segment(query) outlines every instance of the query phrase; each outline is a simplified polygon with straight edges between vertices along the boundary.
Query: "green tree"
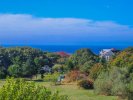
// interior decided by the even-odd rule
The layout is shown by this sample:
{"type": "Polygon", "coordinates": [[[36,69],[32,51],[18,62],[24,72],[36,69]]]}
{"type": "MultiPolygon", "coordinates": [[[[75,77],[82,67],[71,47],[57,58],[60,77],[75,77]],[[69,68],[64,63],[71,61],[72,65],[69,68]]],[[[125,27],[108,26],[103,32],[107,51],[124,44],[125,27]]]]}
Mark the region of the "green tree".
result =
{"type": "Polygon", "coordinates": [[[69,70],[73,70],[74,69],[74,65],[71,60],[68,60],[66,63],[66,65],[68,69],[69,70]]]}
{"type": "Polygon", "coordinates": [[[14,77],[18,77],[22,76],[22,70],[20,66],[16,64],[15,65],[11,65],[8,69],[9,74],[14,77]]]}
{"type": "Polygon", "coordinates": [[[99,62],[99,60],[98,56],[93,53],[90,49],[80,49],[76,51],[70,58],[70,59],[72,62],[74,66],[75,67],[81,70],[82,71],[87,71],[88,73],[89,70],[93,65],[94,64],[98,62],[99,62]]]}
{"type": "Polygon", "coordinates": [[[6,71],[4,67],[2,65],[0,68],[0,79],[2,79],[6,77],[6,71]]]}
{"type": "Polygon", "coordinates": [[[133,47],[129,47],[131,48],[126,48],[125,50],[121,51],[122,52],[118,54],[115,58],[116,59],[114,59],[110,62],[111,66],[124,67],[129,67],[133,66],[133,47]]]}

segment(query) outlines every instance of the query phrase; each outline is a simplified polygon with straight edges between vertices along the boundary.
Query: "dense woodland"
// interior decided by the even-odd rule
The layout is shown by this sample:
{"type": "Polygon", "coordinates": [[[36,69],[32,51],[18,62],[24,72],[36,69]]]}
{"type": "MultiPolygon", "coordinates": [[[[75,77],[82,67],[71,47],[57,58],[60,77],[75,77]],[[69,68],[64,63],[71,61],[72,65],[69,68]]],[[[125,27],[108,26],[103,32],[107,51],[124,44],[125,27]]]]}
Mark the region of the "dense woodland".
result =
{"type": "MultiPolygon", "coordinates": [[[[15,78],[22,77],[30,77],[35,76],[38,74],[46,74],[45,72],[41,73],[41,69],[44,65],[48,65],[52,68],[52,72],[50,73],[51,77],[54,77],[56,73],[60,73],[65,75],[65,80],[64,78],[63,82],[71,82],[76,81],[80,87],[84,88],[85,89],[94,89],[94,90],[96,94],[109,95],[119,96],[121,99],[125,99],[132,100],[133,90],[133,48],[131,47],[121,51],[114,56],[112,58],[110,61],[106,61],[106,60],[101,58],[97,55],[93,53],[90,49],[82,49],[78,50],[73,54],[69,56],[65,57],[63,57],[55,53],[45,52],[38,49],[36,49],[28,47],[21,47],[7,48],[1,47],[0,50],[0,78],[2,79],[7,77],[8,76],[17,77],[15,78]]],[[[44,81],[45,79],[46,81],[47,77],[42,77],[44,81]]]]}

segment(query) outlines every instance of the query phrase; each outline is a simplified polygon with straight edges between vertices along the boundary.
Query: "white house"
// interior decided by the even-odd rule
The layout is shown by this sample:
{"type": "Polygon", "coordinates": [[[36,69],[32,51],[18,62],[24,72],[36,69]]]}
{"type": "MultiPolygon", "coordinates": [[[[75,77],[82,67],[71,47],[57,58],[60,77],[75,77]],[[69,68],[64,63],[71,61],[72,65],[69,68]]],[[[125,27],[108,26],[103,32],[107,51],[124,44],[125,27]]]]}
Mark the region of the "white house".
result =
{"type": "Polygon", "coordinates": [[[104,49],[100,51],[100,57],[103,58],[105,58],[108,62],[110,60],[113,55],[115,55],[112,50],[113,49],[104,49]]]}

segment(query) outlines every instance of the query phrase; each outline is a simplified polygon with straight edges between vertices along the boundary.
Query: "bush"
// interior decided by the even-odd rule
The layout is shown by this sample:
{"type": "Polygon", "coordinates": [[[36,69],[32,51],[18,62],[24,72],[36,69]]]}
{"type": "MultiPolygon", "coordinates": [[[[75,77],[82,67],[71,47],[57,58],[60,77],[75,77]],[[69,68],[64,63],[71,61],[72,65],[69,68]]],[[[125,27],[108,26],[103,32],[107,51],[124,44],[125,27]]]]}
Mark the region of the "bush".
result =
{"type": "Polygon", "coordinates": [[[54,72],[65,72],[67,69],[68,68],[64,65],[59,64],[55,64],[52,68],[54,72]]]}
{"type": "Polygon", "coordinates": [[[0,90],[0,100],[68,100],[68,97],[66,96],[60,96],[58,92],[54,93],[53,93],[49,90],[44,87],[40,86],[36,86],[34,82],[27,82],[23,79],[16,79],[10,78],[12,79],[7,79],[6,83],[4,85],[0,90]]]}
{"type": "Polygon", "coordinates": [[[102,71],[103,67],[103,65],[99,63],[95,64],[90,70],[90,74],[89,75],[91,79],[96,80],[99,75],[102,71]]]}
{"type": "Polygon", "coordinates": [[[89,80],[82,80],[78,82],[78,86],[79,86],[85,89],[93,89],[93,82],[89,80]]]}
{"type": "Polygon", "coordinates": [[[95,93],[100,94],[109,95],[113,95],[118,96],[123,99],[127,99],[128,97],[128,100],[132,100],[133,99],[129,99],[133,93],[133,87],[132,87],[133,85],[131,76],[130,76],[127,68],[123,68],[113,67],[115,68],[111,69],[107,72],[107,71],[100,74],[96,81],[94,83],[94,89],[95,93]]]}
{"type": "Polygon", "coordinates": [[[80,71],[76,70],[73,70],[66,75],[67,80],[69,80],[71,82],[76,81],[80,79],[80,71]]]}
{"type": "Polygon", "coordinates": [[[97,94],[107,95],[111,95],[112,82],[111,81],[107,76],[108,76],[108,75],[107,71],[106,73],[101,73],[97,79],[94,83],[94,92],[97,94]]]}
{"type": "Polygon", "coordinates": [[[133,94],[133,77],[130,78],[132,78],[130,82],[127,86],[127,87],[128,95],[127,93],[128,100],[133,100],[133,96],[132,98],[133,94]]]}
{"type": "Polygon", "coordinates": [[[49,82],[50,82],[55,85],[59,76],[60,76],[60,73],[54,72],[56,73],[50,74],[45,75],[44,80],[44,81],[49,82]]]}
{"type": "Polygon", "coordinates": [[[77,81],[84,79],[87,79],[88,75],[88,73],[84,73],[79,71],[80,70],[73,70],[69,72],[68,72],[65,78],[64,82],[68,82],[66,83],[77,81]]]}

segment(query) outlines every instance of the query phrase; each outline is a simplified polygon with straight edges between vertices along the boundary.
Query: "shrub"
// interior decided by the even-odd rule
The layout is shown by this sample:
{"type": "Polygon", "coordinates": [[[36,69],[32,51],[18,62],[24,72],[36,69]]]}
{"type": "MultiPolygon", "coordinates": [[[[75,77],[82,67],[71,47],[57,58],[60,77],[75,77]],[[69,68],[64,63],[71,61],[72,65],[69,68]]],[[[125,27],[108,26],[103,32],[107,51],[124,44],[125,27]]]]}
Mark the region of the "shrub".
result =
{"type": "Polygon", "coordinates": [[[96,80],[99,75],[101,72],[103,68],[103,65],[99,63],[95,64],[90,70],[90,74],[89,75],[91,79],[96,80]]]}
{"type": "Polygon", "coordinates": [[[133,100],[133,96],[132,98],[133,94],[133,77],[130,78],[132,78],[129,84],[127,84],[127,89],[128,93],[127,94],[128,100],[133,100]]]}
{"type": "Polygon", "coordinates": [[[66,96],[60,96],[58,92],[54,93],[53,93],[49,90],[44,87],[40,86],[36,86],[34,82],[27,82],[23,79],[16,79],[10,78],[12,79],[7,79],[6,83],[4,85],[0,90],[0,100],[68,100],[68,97],[66,96]]]}
{"type": "Polygon", "coordinates": [[[78,82],[78,86],[79,86],[85,89],[93,89],[93,82],[90,80],[82,80],[78,82]]]}
{"type": "Polygon", "coordinates": [[[45,75],[44,80],[45,81],[50,82],[55,85],[59,76],[60,76],[60,73],[54,72],[56,73],[50,74],[45,75]]]}
{"type": "Polygon", "coordinates": [[[66,74],[64,81],[63,79],[63,81],[67,83],[77,81],[84,79],[87,79],[88,77],[88,73],[84,73],[79,71],[80,70],[73,70],[69,72],[66,74]]]}
{"type": "Polygon", "coordinates": [[[94,83],[94,92],[97,94],[107,95],[111,95],[112,82],[111,81],[107,76],[108,76],[108,75],[107,71],[106,73],[101,73],[97,79],[94,83]]]}
{"type": "Polygon", "coordinates": [[[112,66],[123,67],[128,67],[133,66],[133,47],[128,47],[130,48],[127,48],[118,54],[115,59],[112,60],[111,63],[112,66]]]}
{"type": "Polygon", "coordinates": [[[67,69],[68,68],[64,65],[59,64],[55,64],[52,68],[54,72],[65,72],[67,69]]]}
{"type": "MultiPolygon", "coordinates": [[[[133,93],[133,85],[132,81],[133,83],[131,76],[130,76],[127,68],[123,68],[113,67],[115,68],[111,69],[107,72],[107,71],[100,74],[96,81],[94,83],[94,89],[95,93],[100,94],[109,95],[113,95],[118,96],[123,99],[131,98],[131,96],[133,93]]],[[[129,99],[127,100],[131,100],[133,99],[129,99]]]]}
{"type": "Polygon", "coordinates": [[[74,71],[69,72],[66,77],[70,82],[76,81],[80,79],[80,71],[76,70],[72,70],[74,71]]]}

